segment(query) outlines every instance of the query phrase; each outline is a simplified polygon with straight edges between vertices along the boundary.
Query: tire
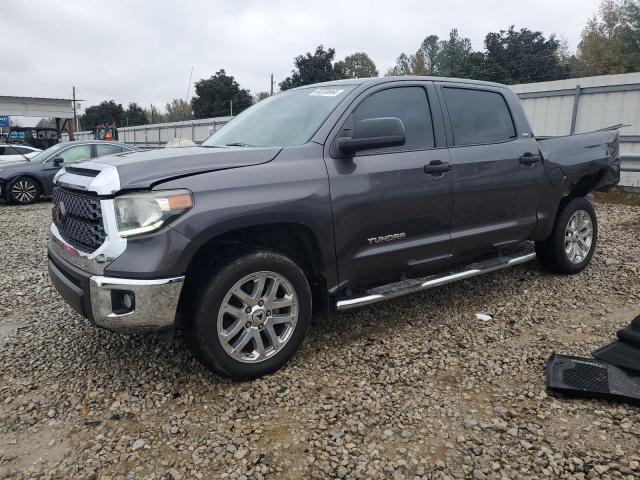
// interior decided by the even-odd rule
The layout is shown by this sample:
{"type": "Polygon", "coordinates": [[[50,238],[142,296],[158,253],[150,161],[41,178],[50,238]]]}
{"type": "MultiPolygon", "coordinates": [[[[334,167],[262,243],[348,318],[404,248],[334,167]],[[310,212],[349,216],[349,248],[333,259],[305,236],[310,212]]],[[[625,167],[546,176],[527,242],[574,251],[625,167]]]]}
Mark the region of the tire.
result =
{"type": "Polygon", "coordinates": [[[551,272],[566,275],[576,274],[584,270],[589,263],[594,253],[597,241],[598,230],[596,213],[592,205],[586,198],[580,197],[571,200],[559,210],[553,230],[549,238],[535,244],[538,260],[545,269],[551,272]],[[592,232],[589,238],[588,231],[592,232]]]}
{"type": "Polygon", "coordinates": [[[216,273],[202,279],[202,286],[192,294],[193,306],[185,327],[185,338],[193,355],[204,365],[220,375],[237,380],[253,379],[276,371],[290,359],[300,346],[310,322],[312,307],[312,296],[306,276],[297,264],[283,255],[268,251],[255,251],[248,253],[240,254],[215,268],[216,273]],[[276,282],[279,286],[272,301],[269,294],[276,282]],[[275,308],[277,300],[286,307],[275,308]],[[258,347],[262,343],[262,354],[258,347]]]}
{"type": "Polygon", "coordinates": [[[24,205],[35,203],[40,197],[42,192],[40,186],[37,181],[29,177],[22,176],[11,181],[8,186],[7,193],[8,199],[13,203],[24,205]]]}

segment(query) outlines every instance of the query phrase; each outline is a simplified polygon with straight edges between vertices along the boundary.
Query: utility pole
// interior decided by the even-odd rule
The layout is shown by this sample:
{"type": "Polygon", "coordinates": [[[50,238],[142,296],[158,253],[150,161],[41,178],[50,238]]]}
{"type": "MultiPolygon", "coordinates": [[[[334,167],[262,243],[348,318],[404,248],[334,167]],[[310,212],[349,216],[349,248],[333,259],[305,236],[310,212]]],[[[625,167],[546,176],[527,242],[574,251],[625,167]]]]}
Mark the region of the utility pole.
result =
{"type": "Polygon", "coordinates": [[[274,93],[274,85],[273,72],[270,77],[270,95],[271,97],[274,93]]]}
{"type": "Polygon", "coordinates": [[[150,108],[151,120],[151,124],[154,124],[154,108],[152,102],[150,108]]]}
{"type": "Polygon", "coordinates": [[[76,105],[76,90],[74,85],[72,88],[72,95],[73,111],[74,129],[76,133],[79,130],[77,114],[76,105]]]}
{"type": "Polygon", "coordinates": [[[233,102],[234,101],[230,100],[230,116],[233,116],[233,102]]]}

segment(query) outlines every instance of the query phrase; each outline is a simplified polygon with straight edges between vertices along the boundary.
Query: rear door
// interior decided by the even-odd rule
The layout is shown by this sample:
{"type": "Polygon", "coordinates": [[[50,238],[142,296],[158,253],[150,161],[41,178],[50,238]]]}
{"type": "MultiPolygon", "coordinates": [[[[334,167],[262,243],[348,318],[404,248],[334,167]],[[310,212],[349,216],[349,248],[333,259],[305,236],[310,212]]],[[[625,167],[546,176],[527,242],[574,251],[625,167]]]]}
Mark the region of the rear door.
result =
{"type": "Polygon", "coordinates": [[[464,255],[493,248],[498,248],[521,242],[529,237],[535,228],[543,173],[542,162],[537,144],[530,134],[528,125],[518,125],[512,112],[519,105],[509,105],[509,101],[517,101],[516,96],[505,95],[504,89],[466,84],[452,84],[442,83],[439,88],[448,116],[448,136],[453,167],[454,202],[451,229],[453,255],[464,255]]]}
{"type": "Polygon", "coordinates": [[[336,155],[334,149],[326,156],[334,218],[335,241],[340,280],[343,286],[361,285],[408,270],[420,271],[447,257],[450,252],[450,237],[449,232],[452,204],[451,172],[426,172],[424,168],[432,163],[450,164],[449,152],[446,146],[441,110],[433,84],[429,82],[393,82],[374,87],[362,93],[338,123],[333,139],[349,135],[353,124],[366,118],[399,117],[405,126],[406,142],[404,146],[359,152],[351,157],[336,155]]]}

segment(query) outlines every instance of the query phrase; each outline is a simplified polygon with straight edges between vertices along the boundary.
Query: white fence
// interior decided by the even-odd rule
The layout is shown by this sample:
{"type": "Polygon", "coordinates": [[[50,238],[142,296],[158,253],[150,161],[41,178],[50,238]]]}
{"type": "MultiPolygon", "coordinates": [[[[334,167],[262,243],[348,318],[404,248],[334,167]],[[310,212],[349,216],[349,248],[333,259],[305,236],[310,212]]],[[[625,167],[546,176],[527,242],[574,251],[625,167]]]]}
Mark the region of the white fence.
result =
{"type": "MultiPolygon", "coordinates": [[[[209,136],[229,121],[233,117],[218,117],[214,118],[167,123],[118,128],[119,141],[125,143],[143,147],[161,147],[169,141],[176,137],[185,138],[193,141],[197,144],[201,143],[209,136]]],[[[79,140],[93,139],[93,131],[83,131],[75,133],[75,138],[79,140]]],[[[64,132],[62,136],[63,141],[68,141],[68,135],[64,132]]]]}
{"type": "Polygon", "coordinates": [[[640,187],[640,73],[625,74],[580,78],[518,85],[511,86],[521,100],[536,136],[555,136],[586,132],[617,124],[627,124],[620,131],[622,166],[621,185],[629,187],[640,187]]]}

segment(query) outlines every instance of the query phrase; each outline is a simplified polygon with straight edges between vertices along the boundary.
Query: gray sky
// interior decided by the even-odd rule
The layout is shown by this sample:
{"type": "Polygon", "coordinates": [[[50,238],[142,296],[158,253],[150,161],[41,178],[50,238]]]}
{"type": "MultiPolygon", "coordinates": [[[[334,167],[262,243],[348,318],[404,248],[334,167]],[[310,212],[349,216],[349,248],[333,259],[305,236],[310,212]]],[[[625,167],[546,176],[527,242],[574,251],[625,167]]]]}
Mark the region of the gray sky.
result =
{"type": "Polygon", "coordinates": [[[0,95],[70,97],[73,84],[87,106],[110,98],[125,105],[132,100],[146,107],[151,103],[161,106],[175,97],[185,97],[191,66],[194,81],[211,76],[222,67],[252,93],[269,90],[269,74],[274,73],[276,83],[289,75],[295,55],[314,50],[319,43],[336,49],[336,60],[354,52],[365,51],[371,56],[382,74],[393,65],[400,52],[413,53],[427,34],[436,34],[442,38],[454,27],[471,40],[475,49],[481,49],[486,32],[505,29],[512,24],[566,37],[572,50],[576,47],[584,24],[595,12],[601,0],[502,0],[429,2],[424,0],[367,1],[299,0],[254,1],[156,0],[152,1],[32,0],[28,2],[5,2],[0,10],[0,29],[4,42],[0,72],[0,95]]]}

